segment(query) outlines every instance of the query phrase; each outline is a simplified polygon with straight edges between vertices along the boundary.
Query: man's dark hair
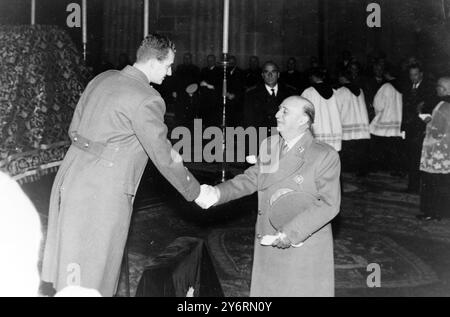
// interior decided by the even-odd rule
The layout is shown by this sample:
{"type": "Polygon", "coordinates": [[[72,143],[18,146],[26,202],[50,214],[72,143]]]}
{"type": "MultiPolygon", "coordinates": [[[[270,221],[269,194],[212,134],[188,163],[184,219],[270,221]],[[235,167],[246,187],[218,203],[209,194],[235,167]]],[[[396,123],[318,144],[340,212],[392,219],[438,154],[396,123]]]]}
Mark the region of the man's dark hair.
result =
{"type": "Polygon", "coordinates": [[[322,80],[324,80],[326,77],[326,69],[325,69],[322,67],[315,67],[311,69],[310,74],[310,75],[322,80]]]}
{"type": "Polygon", "coordinates": [[[421,64],[419,63],[412,63],[414,64],[410,64],[408,67],[408,71],[410,71],[412,69],[417,69],[420,71],[418,72],[423,72],[423,69],[421,64]]]}
{"type": "Polygon", "coordinates": [[[340,70],[338,74],[339,77],[342,77],[348,80],[348,81],[352,81],[352,75],[349,69],[343,69],[345,70],[340,70]]]}
{"type": "Polygon", "coordinates": [[[136,62],[141,63],[146,63],[150,58],[155,58],[160,61],[164,60],[167,56],[171,49],[175,54],[175,45],[169,38],[165,36],[160,34],[155,33],[147,36],[142,42],[140,46],[137,51],[136,58],[136,62]]]}
{"type": "Polygon", "coordinates": [[[269,65],[273,66],[278,73],[279,71],[280,70],[278,66],[275,62],[271,61],[267,61],[263,64],[262,68],[262,72],[264,72],[265,67],[269,65]]]}

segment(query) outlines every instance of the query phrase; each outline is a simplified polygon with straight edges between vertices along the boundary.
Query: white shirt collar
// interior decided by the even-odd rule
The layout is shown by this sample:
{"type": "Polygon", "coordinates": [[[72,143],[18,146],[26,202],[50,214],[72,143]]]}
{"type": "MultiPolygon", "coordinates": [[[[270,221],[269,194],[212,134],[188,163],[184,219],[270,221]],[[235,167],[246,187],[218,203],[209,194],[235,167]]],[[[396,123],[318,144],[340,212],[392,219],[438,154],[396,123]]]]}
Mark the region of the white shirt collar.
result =
{"type": "Polygon", "coordinates": [[[413,89],[415,86],[416,90],[420,85],[422,81],[421,79],[421,81],[417,82],[419,83],[413,84],[413,89]]]}
{"type": "Polygon", "coordinates": [[[265,87],[269,94],[271,95],[272,94],[272,90],[273,88],[275,92],[275,96],[279,95],[278,94],[278,84],[277,84],[273,87],[271,87],[266,84],[265,83],[265,87]]]}

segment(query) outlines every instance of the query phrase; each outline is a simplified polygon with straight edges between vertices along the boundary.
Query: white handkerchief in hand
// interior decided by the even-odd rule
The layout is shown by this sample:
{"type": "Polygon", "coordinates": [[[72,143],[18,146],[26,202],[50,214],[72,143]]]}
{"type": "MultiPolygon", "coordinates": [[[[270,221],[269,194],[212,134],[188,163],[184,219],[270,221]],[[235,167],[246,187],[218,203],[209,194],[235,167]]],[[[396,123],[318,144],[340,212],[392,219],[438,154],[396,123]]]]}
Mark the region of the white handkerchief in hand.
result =
{"type": "MultiPolygon", "coordinates": [[[[280,232],[276,235],[265,235],[261,240],[260,244],[264,246],[272,246],[275,241],[279,238],[281,237],[282,233],[280,232]]],[[[303,242],[302,242],[298,244],[291,244],[292,247],[297,248],[302,246],[303,244],[303,242]]]]}
{"type": "Polygon", "coordinates": [[[272,246],[275,241],[281,236],[281,233],[276,234],[278,235],[266,235],[262,237],[260,244],[266,246],[272,246]]]}

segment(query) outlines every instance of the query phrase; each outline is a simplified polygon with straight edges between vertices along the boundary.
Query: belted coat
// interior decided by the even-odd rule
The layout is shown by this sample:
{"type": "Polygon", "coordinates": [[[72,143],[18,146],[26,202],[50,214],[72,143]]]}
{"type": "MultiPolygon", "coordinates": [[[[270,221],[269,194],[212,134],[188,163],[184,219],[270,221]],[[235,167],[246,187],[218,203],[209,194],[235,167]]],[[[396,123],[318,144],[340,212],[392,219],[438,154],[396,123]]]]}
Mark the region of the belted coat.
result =
{"type": "Polygon", "coordinates": [[[97,289],[103,296],[113,296],[117,286],[123,253],[129,229],[134,196],[149,157],[166,179],[190,202],[198,196],[200,190],[199,183],[184,166],[180,155],[173,150],[167,138],[167,128],[164,122],[165,104],[158,92],[151,87],[144,73],[132,66],[128,66],[121,71],[112,70],[100,74],[90,82],[79,100],[69,130],[72,143],[56,176],[52,189],[49,211],[48,228],[43,260],[42,279],[47,282],[51,282],[58,291],[70,284],[76,284],[84,287],[97,289]]]}
{"type": "Polygon", "coordinates": [[[340,162],[338,153],[330,146],[314,139],[311,132],[307,132],[278,162],[270,153],[278,153],[280,145],[280,136],[273,136],[267,139],[267,147],[271,151],[265,151],[261,148],[258,163],[232,179],[219,185],[220,195],[219,204],[258,192],[258,215],[255,230],[254,254],[250,295],[254,297],[301,296],[334,296],[334,264],[332,231],[330,221],[338,214],[340,207],[340,162]],[[270,246],[261,246],[260,241],[263,236],[276,234],[276,230],[271,221],[272,205],[274,201],[283,197],[285,193],[301,194],[305,197],[312,197],[301,202],[293,200],[287,204],[285,212],[297,215],[278,229],[285,233],[293,244],[304,243],[299,248],[280,249],[270,246]],[[261,153],[268,153],[272,160],[261,159],[261,153]]]}

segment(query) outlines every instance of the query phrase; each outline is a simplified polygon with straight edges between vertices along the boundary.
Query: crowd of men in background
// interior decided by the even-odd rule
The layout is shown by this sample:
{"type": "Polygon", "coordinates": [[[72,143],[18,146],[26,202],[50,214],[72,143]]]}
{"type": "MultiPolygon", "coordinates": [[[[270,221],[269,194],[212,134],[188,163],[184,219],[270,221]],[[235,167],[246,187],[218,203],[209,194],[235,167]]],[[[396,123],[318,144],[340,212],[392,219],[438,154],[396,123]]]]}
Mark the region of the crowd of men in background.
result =
{"type": "MultiPolygon", "coordinates": [[[[284,71],[274,61],[265,61],[261,67],[258,56],[251,56],[248,61],[248,68],[244,70],[238,67],[236,57],[230,55],[226,72],[227,83],[226,106],[226,126],[276,127],[275,115],[281,102],[290,95],[302,95],[315,105],[316,118],[312,128],[316,138],[332,146],[340,153],[343,171],[355,173],[360,178],[374,172],[385,171],[396,177],[408,176],[407,193],[418,193],[422,190],[422,220],[439,219],[450,202],[446,197],[445,191],[450,188],[450,180],[446,177],[430,180],[426,174],[439,174],[450,175],[450,166],[440,164],[445,168],[426,172],[420,165],[424,159],[423,146],[427,125],[432,119],[432,115],[440,101],[445,100],[446,93],[437,94],[437,79],[425,72],[422,63],[412,56],[399,66],[392,65],[383,53],[369,57],[365,66],[355,59],[349,51],[344,51],[337,61],[333,73],[321,66],[317,57],[311,57],[307,68],[299,71],[295,57],[288,58],[284,71]],[[429,200],[440,200],[440,207],[430,207],[429,200]],[[423,192],[423,188],[433,191],[432,195],[423,192]]],[[[191,53],[184,53],[183,63],[177,66],[173,76],[165,80],[162,86],[155,87],[173,109],[176,125],[191,127],[195,118],[201,118],[204,126],[221,126],[223,105],[222,93],[224,70],[213,54],[206,57],[206,66],[201,69],[193,63],[191,53]]],[[[121,56],[121,63],[126,63],[127,57],[121,56]]]]}

